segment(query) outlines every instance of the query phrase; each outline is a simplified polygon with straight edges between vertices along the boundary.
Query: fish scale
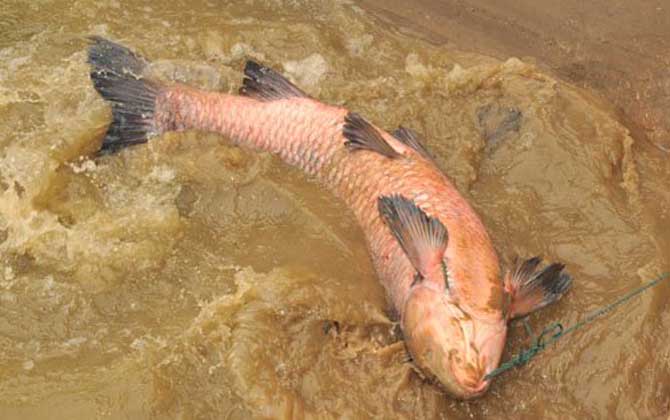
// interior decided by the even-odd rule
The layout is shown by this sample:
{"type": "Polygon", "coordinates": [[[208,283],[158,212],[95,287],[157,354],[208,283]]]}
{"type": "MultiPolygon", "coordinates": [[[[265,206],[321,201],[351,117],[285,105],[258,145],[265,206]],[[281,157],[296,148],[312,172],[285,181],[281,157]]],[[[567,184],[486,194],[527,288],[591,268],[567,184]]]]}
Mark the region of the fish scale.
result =
{"type": "MultiPolygon", "coordinates": [[[[316,176],[317,180],[327,186],[352,209],[366,237],[375,267],[395,309],[402,314],[402,305],[412,282],[413,268],[378,215],[376,201],[379,196],[397,193],[412,197],[420,194],[425,197],[424,206],[429,213],[440,218],[447,227],[459,224],[461,230],[467,230],[468,219],[463,220],[458,213],[448,210],[440,212],[441,208],[467,205],[464,200],[454,196],[457,192],[430,162],[410,151],[410,162],[395,161],[379,154],[363,151],[351,151],[343,146],[346,140],[341,131],[348,110],[329,106],[304,98],[263,102],[243,97],[200,91],[180,85],[170,87],[170,94],[165,95],[167,104],[158,99],[157,109],[161,110],[157,119],[164,122],[160,129],[196,130],[216,132],[231,138],[234,143],[253,150],[271,152],[286,162],[316,176]],[[308,153],[318,154],[320,163],[311,167],[312,161],[306,157],[308,153]],[[388,255],[392,255],[399,263],[387,264],[388,255]],[[439,179],[439,183],[425,181],[435,177],[439,179]],[[339,124],[328,124],[328,121],[339,121],[339,124]]],[[[498,282],[492,286],[501,288],[497,267],[498,263],[493,250],[484,248],[475,250],[479,265],[488,256],[492,261],[490,265],[497,268],[492,277],[498,282]]],[[[470,306],[475,310],[479,307],[489,310],[488,296],[480,293],[472,296],[482,298],[478,306],[476,301],[470,306]]],[[[475,218],[474,230],[484,228],[475,218]]],[[[485,232],[479,235],[488,239],[485,232]]]]}

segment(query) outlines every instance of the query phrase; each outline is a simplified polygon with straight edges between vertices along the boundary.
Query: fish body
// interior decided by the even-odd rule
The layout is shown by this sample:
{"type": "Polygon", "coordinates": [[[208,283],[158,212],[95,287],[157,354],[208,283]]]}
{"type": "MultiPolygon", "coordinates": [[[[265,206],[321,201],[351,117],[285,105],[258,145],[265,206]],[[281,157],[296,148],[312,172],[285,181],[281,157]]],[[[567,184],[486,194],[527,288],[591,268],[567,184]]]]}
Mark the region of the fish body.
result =
{"type": "Polygon", "coordinates": [[[411,199],[428,214],[437,217],[448,229],[450,236],[446,257],[453,280],[450,284],[454,293],[467,297],[462,304],[482,318],[498,320],[502,318],[502,285],[497,257],[485,228],[474,211],[433,162],[391,135],[379,130],[384,139],[401,158],[391,158],[375,152],[352,151],[343,145],[348,141],[342,132],[349,111],[345,108],[330,106],[309,98],[296,97],[263,102],[249,97],[201,91],[174,84],[157,97],[157,132],[195,129],[221,133],[242,146],[275,154],[290,165],[298,167],[331,189],[353,212],[366,236],[375,267],[395,309],[401,310],[412,282],[414,270],[377,212],[377,197],[398,194],[411,199]]]}
{"type": "Polygon", "coordinates": [[[342,107],[328,105],[311,98],[275,71],[251,61],[247,63],[240,95],[204,91],[180,84],[162,84],[144,76],[145,60],[124,47],[101,38],[93,38],[88,60],[92,66],[91,78],[97,91],[112,104],[113,121],[100,149],[104,152],[113,152],[125,146],[146,142],[149,137],[170,131],[197,130],[221,133],[242,147],[273,153],[290,165],[298,167],[332,190],[352,211],[364,233],[375,269],[399,318],[408,349],[419,370],[457,398],[473,398],[485,392],[491,382],[484,377],[498,366],[505,343],[508,319],[525,314],[560,298],[568,288],[571,280],[557,263],[538,271],[539,260],[532,259],[520,264],[503,279],[498,259],[486,230],[477,214],[435,163],[414,132],[403,128],[391,134],[375,126],[359,115],[342,107]]]}

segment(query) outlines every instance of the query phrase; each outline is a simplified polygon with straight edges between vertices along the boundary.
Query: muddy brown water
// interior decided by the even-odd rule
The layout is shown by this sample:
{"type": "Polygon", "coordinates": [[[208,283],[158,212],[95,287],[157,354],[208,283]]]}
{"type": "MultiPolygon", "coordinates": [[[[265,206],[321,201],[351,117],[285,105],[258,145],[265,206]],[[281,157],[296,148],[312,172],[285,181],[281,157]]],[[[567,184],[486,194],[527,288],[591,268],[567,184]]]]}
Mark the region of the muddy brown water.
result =
{"type": "MultiPolygon", "coordinates": [[[[109,109],[90,86],[83,36],[96,33],[123,42],[153,59],[157,75],[231,93],[239,86],[244,58],[253,57],[280,69],[313,96],[355,109],[389,130],[402,123],[424,133],[430,151],[483,218],[503,260],[538,254],[565,262],[575,278],[575,287],[562,302],[529,318],[536,330],[556,320],[569,324],[669,268],[670,168],[665,154],[648,142],[635,140],[610,103],[544,73],[535,65],[512,58],[501,60],[426,42],[348,2],[250,1],[222,5],[217,2],[86,2],[4,3],[0,12],[0,405],[0,419],[147,418],[190,419],[229,418],[667,418],[670,406],[670,286],[662,284],[598,322],[563,339],[524,368],[500,376],[485,397],[472,402],[455,402],[413,374],[389,317],[383,291],[374,276],[361,233],[346,208],[317,184],[268,155],[251,153],[230,146],[225,138],[197,133],[170,134],[112,157],[90,158],[109,121],[109,109]]],[[[505,359],[528,343],[521,327],[513,326],[505,359]]]]}
{"type": "Polygon", "coordinates": [[[487,0],[417,0],[410,2],[399,0],[360,0],[365,7],[392,25],[396,25],[431,42],[447,44],[504,59],[510,56],[522,57],[574,84],[591,89],[606,98],[615,107],[617,116],[626,123],[638,140],[647,141],[656,147],[670,153],[670,119],[667,111],[670,107],[670,6],[666,0],[649,0],[642,2],[619,0],[564,0],[560,2],[531,0],[517,0],[513,2],[498,2],[487,0]]]}

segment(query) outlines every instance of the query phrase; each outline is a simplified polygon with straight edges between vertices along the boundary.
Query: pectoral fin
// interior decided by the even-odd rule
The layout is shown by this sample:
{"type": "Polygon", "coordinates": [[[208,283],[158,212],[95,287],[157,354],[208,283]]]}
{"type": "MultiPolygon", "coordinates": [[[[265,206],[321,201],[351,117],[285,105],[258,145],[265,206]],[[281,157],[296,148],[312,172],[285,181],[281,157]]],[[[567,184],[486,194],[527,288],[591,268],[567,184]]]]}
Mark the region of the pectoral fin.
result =
{"type": "Polygon", "coordinates": [[[448,233],[444,225],[436,218],[429,216],[412,201],[400,195],[381,196],[377,202],[380,214],[421,278],[426,278],[436,269],[441,269],[443,262],[443,258],[448,242],[448,233]]]}
{"type": "Polygon", "coordinates": [[[521,262],[517,262],[514,268],[508,272],[505,278],[504,286],[509,298],[509,304],[506,312],[509,319],[523,317],[560,299],[570,287],[572,282],[571,276],[563,271],[564,265],[560,263],[553,263],[539,270],[541,260],[538,256],[521,262]]]}

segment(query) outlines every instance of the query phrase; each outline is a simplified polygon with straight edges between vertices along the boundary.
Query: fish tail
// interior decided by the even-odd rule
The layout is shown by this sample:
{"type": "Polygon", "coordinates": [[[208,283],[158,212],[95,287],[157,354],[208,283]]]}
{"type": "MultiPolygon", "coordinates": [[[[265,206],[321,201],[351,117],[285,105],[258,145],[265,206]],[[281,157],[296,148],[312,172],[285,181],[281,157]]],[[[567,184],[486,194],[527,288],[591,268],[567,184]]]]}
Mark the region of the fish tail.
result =
{"type": "Polygon", "coordinates": [[[147,142],[148,138],[161,133],[155,118],[157,97],[163,88],[162,84],[144,76],[148,63],[145,59],[123,46],[98,36],[89,37],[91,43],[88,53],[88,62],[91,66],[90,76],[95,88],[102,97],[111,104],[112,112],[112,121],[104,138],[99,153],[103,154],[115,152],[125,147],[147,142]]]}
{"type": "MultiPolygon", "coordinates": [[[[243,82],[238,95],[206,91],[175,82],[161,82],[150,78],[149,61],[125,47],[100,37],[90,37],[91,44],[88,53],[88,62],[91,66],[91,79],[96,90],[112,107],[112,121],[104,138],[99,153],[113,153],[125,147],[147,142],[149,138],[166,132],[193,130],[218,133],[228,137],[233,143],[250,149],[275,153],[290,164],[304,168],[309,173],[316,173],[325,160],[320,157],[303,160],[306,153],[297,151],[312,150],[320,145],[314,145],[314,131],[320,127],[330,127],[331,132],[322,134],[327,138],[336,138],[343,128],[332,124],[333,120],[345,120],[346,111],[336,108],[314,107],[315,101],[276,71],[250,60],[245,66],[243,82]]],[[[379,147],[374,141],[371,147],[357,139],[357,148],[379,147]]],[[[326,154],[330,145],[319,150],[326,154]]]]}

